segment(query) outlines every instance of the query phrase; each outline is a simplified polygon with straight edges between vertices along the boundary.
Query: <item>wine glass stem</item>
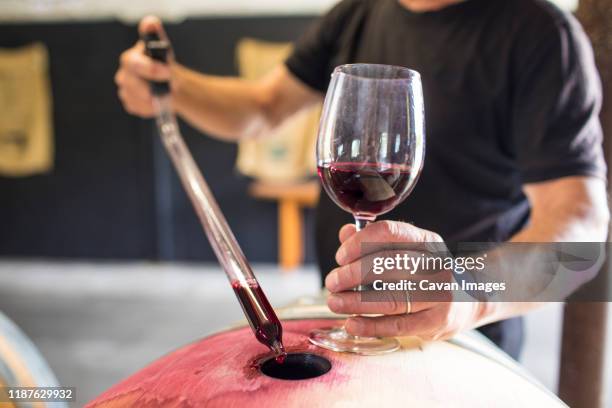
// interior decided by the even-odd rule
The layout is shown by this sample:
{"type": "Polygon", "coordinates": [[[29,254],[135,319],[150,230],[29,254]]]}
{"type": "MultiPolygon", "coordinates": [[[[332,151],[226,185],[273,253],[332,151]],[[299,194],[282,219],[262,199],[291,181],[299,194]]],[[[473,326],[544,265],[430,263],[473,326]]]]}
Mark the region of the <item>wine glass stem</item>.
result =
{"type": "Polygon", "coordinates": [[[355,217],[355,222],[356,230],[359,231],[363,230],[369,223],[374,221],[375,218],[367,218],[356,216],[355,217]]]}
{"type": "MultiPolygon", "coordinates": [[[[370,218],[355,216],[355,222],[356,230],[359,231],[363,230],[369,223],[374,221],[375,219],[374,217],[370,218]]],[[[366,290],[365,286],[363,285],[359,285],[353,290],[357,291],[361,291],[366,290]]],[[[359,338],[361,336],[354,336],[355,338],[359,338]]]]}
{"type": "MultiPolygon", "coordinates": [[[[375,220],[375,217],[368,218],[364,217],[355,216],[355,222],[356,230],[359,231],[363,230],[367,225],[375,220]]],[[[363,285],[359,285],[355,290],[356,291],[362,291],[366,289],[363,285]]]]}

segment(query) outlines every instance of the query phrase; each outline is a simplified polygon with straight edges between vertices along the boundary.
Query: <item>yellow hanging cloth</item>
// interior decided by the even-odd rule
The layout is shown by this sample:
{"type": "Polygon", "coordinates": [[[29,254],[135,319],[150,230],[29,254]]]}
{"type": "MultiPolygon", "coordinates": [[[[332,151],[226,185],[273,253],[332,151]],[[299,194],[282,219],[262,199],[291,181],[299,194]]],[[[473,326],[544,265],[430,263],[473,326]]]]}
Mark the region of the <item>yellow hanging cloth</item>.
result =
{"type": "Polygon", "coordinates": [[[0,176],[20,177],[49,172],[53,166],[53,142],[51,89],[48,74],[48,54],[44,44],[37,43],[14,49],[0,49],[0,176]]]}
{"type": "MultiPolygon", "coordinates": [[[[279,183],[287,183],[298,182],[316,173],[315,152],[316,138],[321,106],[317,106],[297,113],[280,125],[272,134],[260,139],[241,141],[239,147],[237,167],[240,172],[264,182],[279,183]]],[[[292,47],[291,43],[274,43],[251,39],[242,39],[237,46],[237,57],[241,76],[247,79],[256,79],[266,74],[273,68],[284,61],[291,51],[292,47]]]]}

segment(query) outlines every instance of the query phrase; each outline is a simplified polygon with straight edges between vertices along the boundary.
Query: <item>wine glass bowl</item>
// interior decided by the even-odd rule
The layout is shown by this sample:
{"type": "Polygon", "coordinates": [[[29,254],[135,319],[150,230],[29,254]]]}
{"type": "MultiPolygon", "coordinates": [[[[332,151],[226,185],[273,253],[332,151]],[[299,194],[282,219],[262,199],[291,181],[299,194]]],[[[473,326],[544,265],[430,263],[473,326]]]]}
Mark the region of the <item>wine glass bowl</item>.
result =
{"type": "MultiPolygon", "coordinates": [[[[318,173],[325,191],[337,205],[354,216],[357,229],[361,229],[381,215],[393,209],[409,195],[416,184],[424,162],[425,136],[424,106],[420,73],[403,67],[375,64],[349,64],[337,67],[334,71],[325,99],[317,140],[317,163],[318,173]]],[[[396,350],[400,345],[394,338],[376,338],[351,336],[342,328],[317,330],[311,333],[310,340],[313,344],[336,351],[345,351],[363,354],[379,354],[396,350]]]]}

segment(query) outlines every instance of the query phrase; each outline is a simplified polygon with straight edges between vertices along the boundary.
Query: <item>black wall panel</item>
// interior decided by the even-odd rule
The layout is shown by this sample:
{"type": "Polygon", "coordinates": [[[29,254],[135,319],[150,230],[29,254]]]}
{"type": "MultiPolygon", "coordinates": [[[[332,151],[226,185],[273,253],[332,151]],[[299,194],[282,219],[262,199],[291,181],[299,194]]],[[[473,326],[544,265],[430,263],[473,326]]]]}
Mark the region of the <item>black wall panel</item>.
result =
{"type": "MultiPolygon", "coordinates": [[[[113,81],[119,54],[136,40],[135,27],[115,22],[19,24],[0,25],[0,47],[14,47],[37,41],[45,43],[50,52],[50,71],[53,93],[56,156],[54,171],[47,175],[15,179],[0,177],[0,255],[80,258],[214,260],[214,256],[191,207],[157,139],[151,122],[127,115],[120,106],[113,81]]],[[[236,145],[211,140],[182,122],[183,134],[247,255],[253,261],[275,262],[277,246],[277,214],[275,203],[253,200],[245,192],[250,181],[235,172],[236,145]]],[[[246,36],[276,41],[293,41],[309,24],[311,17],[259,17],[255,18],[235,18],[195,19],[166,26],[178,59],[184,64],[211,74],[229,75],[236,73],[234,53],[237,40],[246,36]]],[[[310,232],[312,213],[307,213],[307,228],[310,232]]],[[[313,259],[309,239],[306,259],[313,259]]]]}

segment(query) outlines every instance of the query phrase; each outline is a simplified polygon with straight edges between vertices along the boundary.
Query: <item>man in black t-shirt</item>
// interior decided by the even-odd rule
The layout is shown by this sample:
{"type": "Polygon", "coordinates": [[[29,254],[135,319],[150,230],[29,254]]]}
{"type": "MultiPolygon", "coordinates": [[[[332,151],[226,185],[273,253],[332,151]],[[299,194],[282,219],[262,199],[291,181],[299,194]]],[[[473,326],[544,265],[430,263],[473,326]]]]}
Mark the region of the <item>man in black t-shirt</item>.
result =
{"type": "MultiPolygon", "coordinates": [[[[265,133],[295,112],[322,100],[335,66],[350,63],[375,63],[405,66],[420,72],[423,81],[427,127],[427,149],[424,170],[411,197],[383,218],[405,222],[378,222],[359,232],[347,225],[340,232],[341,247],[338,251],[338,230],[352,219],[322,194],[317,215],[316,242],[321,273],[328,276],[325,284],[333,294],[328,302],[332,310],[349,314],[364,311],[341,293],[350,265],[360,261],[359,243],[363,241],[391,242],[443,240],[448,243],[520,241],[524,242],[601,241],[606,239],[608,215],[601,130],[598,117],[602,96],[590,46],[576,19],[543,0],[342,0],[300,39],[288,61],[257,82],[203,75],[173,62],[165,66],[144,57],[141,41],[121,56],[121,65],[116,77],[120,98],[128,112],[149,118],[154,112],[146,80],[170,80],[177,113],[194,126],[228,141],[265,133]]],[[[426,338],[447,338],[458,331],[517,316],[536,306],[529,304],[424,304],[414,303],[411,315],[391,308],[377,311],[386,315],[376,318],[351,318],[346,325],[349,332],[362,335],[416,335],[426,338]]],[[[519,353],[521,327],[517,319],[487,326],[482,330],[514,357],[519,353]]],[[[154,18],[143,19],[140,31],[164,33],[160,23],[154,18]]]]}

